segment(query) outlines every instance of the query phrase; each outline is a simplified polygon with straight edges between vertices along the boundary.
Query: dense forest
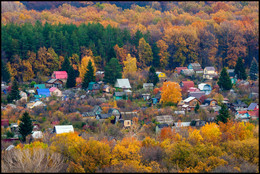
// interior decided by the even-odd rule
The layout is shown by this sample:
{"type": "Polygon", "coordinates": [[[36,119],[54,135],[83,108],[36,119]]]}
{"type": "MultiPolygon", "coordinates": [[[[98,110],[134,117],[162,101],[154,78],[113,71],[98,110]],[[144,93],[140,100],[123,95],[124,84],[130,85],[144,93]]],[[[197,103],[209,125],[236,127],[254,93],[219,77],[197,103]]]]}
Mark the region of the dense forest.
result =
{"type": "MultiPolygon", "coordinates": [[[[4,62],[17,71],[27,69],[31,69],[35,72],[45,60],[52,61],[56,61],[60,63],[67,57],[79,57],[79,63],[87,49],[96,61],[97,68],[103,71],[105,66],[111,58],[115,57],[122,63],[128,53],[137,58],[137,64],[139,68],[144,68],[151,65],[155,66],[158,70],[166,69],[171,71],[178,66],[186,66],[190,63],[198,61],[203,67],[208,66],[214,66],[218,69],[225,67],[234,68],[236,62],[239,56],[243,59],[248,69],[254,57],[258,60],[259,54],[259,41],[258,43],[259,31],[258,2],[251,1],[233,2],[147,2],[146,6],[142,7],[130,2],[124,5],[124,8],[116,6],[125,2],[115,4],[84,1],[80,2],[84,6],[74,5],[79,3],[48,2],[47,4],[52,4],[52,8],[48,10],[37,11],[31,8],[37,9],[37,5],[33,6],[33,2],[28,2],[2,2],[2,23],[1,27],[2,41],[1,55],[4,62]],[[19,68],[18,62],[28,68],[19,68]],[[49,50],[51,54],[43,53],[49,50]],[[25,5],[29,7],[29,11],[25,5]]],[[[56,66],[50,70],[59,70],[62,66],[56,66]]],[[[43,70],[44,69],[46,65],[42,65],[43,70]]],[[[46,68],[50,69],[47,64],[46,68]]]]}

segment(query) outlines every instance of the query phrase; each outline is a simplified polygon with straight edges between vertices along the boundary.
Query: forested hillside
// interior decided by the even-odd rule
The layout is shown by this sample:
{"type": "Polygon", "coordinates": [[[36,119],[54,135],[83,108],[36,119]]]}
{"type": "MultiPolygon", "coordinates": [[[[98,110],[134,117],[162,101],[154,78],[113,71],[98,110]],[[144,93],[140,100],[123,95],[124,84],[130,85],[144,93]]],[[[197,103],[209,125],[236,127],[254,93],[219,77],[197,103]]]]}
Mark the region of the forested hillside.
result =
{"type": "Polygon", "coordinates": [[[258,60],[259,54],[259,31],[258,2],[182,2],[147,2],[147,6],[143,7],[133,4],[128,8],[123,9],[114,4],[104,3],[93,3],[84,1],[80,2],[86,7],[76,7],[61,1],[50,3],[53,7],[49,10],[38,11],[34,10],[27,10],[25,4],[31,9],[28,4],[33,4],[33,2],[2,2],[2,23],[1,27],[2,35],[2,46],[1,53],[5,63],[9,63],[12,68],[16,67],[12,74],[23,73],[25,68],[19,68],[16,64],[24,65],[35,72],[39,65],[43,69],[47,68],[47,73],[50,69],[59,70],[60,65],[53,69],[43,62],[48,59],[59,62],[61,64],[65,57],[69,57],[78,56],[80,60],[84,54],[84,50],[91,50],[98,66],[101,71],[109,60],[114,57],[123,61],[128,53],[137,58],[137,66],[141,68],[153,65],[158,69],[172,70],[178,66],[186,66],[190,63],[198,61],[203,67],[208,66],[214,66],[220,69],[224,67],[234,68],[236,61],[240,56],[244,61],[248,69],[254,57],[258,60]],[[53,49],[49,57],[43,50],[53,49]]]}

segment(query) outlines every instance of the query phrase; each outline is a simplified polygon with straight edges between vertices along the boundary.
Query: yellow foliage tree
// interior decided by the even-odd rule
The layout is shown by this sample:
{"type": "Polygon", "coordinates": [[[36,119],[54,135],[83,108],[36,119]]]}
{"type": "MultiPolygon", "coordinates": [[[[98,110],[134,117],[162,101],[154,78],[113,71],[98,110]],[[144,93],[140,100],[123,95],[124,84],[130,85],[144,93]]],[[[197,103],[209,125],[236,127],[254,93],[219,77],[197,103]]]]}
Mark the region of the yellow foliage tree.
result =
{"type": "Polygon", "coordinates": [[[23,80],[24,82],[28,81],[33,78],[34,78],[35,75],[32,69],[32,67],[31,63],[27,60],[23,60],[22,62],[23,70],[23,80]]]}
{"type": "Polygon", "coordinates": [[[79,67],[79,71],[81,79],[84,79],[84,76],[86,72],[87,68],[87,67],[89,60],[92,62],[92,65],[94,69],[94,75],[96,71],[96,68],[95,63],[93,59],[93,58],[89,56],[86,56],[82,58],[81,63],[79,67]]]}
{"type": "Polygon", "coordinates": [[[124,66],[123,69],[123,77],[127,77],[125,76],[130,73],[130,74],[135,72],[137,71],[137,67],[136,63],[137,61],[135,57],[131,57],[131,56],[129,53],[126,58],[126,61],[123,61],[124,66]]]}
{"type": "Polygon", "coordinates": [[[204,139],[204,142],[208,143],[210,142],[214,144],[214,145],[218,144],[221,138],[221,134],[222,134],[220,130],[218,125],[216,123],[212,123],[208,124],[208,122],[206,125],[202,127],[200,131],[203,139],[204,139]]]}
{"type": "Polygon", "coordinates": [[[182,98],[181,89],[178,83],[174,82],[170,82],[171,81],[167,82],[164,82],[162,88],[161,94],[161,98],[160,103],[168,103],[166,102],[178,103],[182,98]]]}
{"type": "Polygon", "coordinates": [[[169,52],[167,52],[168,46],[165,41],[161,40],[160,40],[156,42],[157,44],[157,46],[159,49],[160,50],[158,54],[160,58],[160,66],[162,67],[166,67],[168,63],[169,56],[170,56],[169,52]]]}
{"type": "Polygon", "coordinates": [[[202,142],[203,140],[202,136],[201,135],[199,130],[195,129],[191,129],[189,130],[189,134],[188,141],[192,144],[197,144],[202,142]]]}

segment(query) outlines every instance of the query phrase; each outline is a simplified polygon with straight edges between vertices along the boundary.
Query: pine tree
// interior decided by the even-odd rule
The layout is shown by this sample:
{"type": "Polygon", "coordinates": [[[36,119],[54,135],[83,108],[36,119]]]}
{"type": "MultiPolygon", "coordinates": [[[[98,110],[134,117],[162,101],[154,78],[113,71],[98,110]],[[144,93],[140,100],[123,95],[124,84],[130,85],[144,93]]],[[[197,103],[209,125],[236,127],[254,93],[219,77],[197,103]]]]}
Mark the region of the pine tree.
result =
{"type": "Polygon", "coordinates": [[[159,55],[158,55],[160,50],[159,49],[157,46],[156,42],[152,45],[153,59],[153,66],[155,67],[159,67],[160,65],[160,59],[159,55]]]}
{"type": "Polygon", "coordinates": [[[19,125],[19,133],[20,133],[22,137],[22,141],[25,141],[26,140],[26,136],[32,133],[33,127],[33,125],[30,117],[28,112],[25,112],[20,120],[21,120],[21,123],[19,125]]]}
{"type": "Polygon", "coordinates": [[[21,97],[19,93],[18,84],[17,80],[15,79],[14,78],[12,85],[11,91],[9,95],[8,96],[8,102],[12,102],[14,100],[19,100],[21,97]]]}
{"type": "Polygon", "coordinates": [[[153,83],[155,87],[155,85],[159,82],[158,74],[157,76],[156,71],[154,67],[152,65],[150,69],[149,68],[148,80],[147,78],[147,83],[153,83]]]}
{"type": "Polygon", "coordinates": [[[241,79],[246,80],[247,79],[247,75],[246,74],[244,65],[241,57],[239,57],[236,64],[235,69],[235,74],[236,74],[238,79],[241,79]]]}
{"type": "Polygon", "coordinates": [[[1,59],[1,77],[2,79],[1,80],[8,83],[10,80],[10,73],[6,65],[6,63],[5,65],[1,59]]]}
{"type": "Polygon", "coordinates": [[[83,83],[82,82],[82,87],[83,89],[87,89],[90,82],[95,82],[94,67],[93,69],[92,62],[89,60],[86,72],[84,76],[83,83]]]}
{"type": "Polygon", "coordinates": [[[250,68],[250,79],[252,80],[256,80],[257,78],[258,71],[258,67],[256,59],[254,58],[252,61],[250,68]]]}
{"type": "Polygon", "coordinates": [[[221,104],[221,109],[219,111],[219,115],[217,115],[216,123],[217,122],[218,123],[220,121],[224,123],[228,123],[227,122],[230,117],[228,110],[228,108],[225,104],[221,104]]]}
{"type": "Polygon", "coordinates": [[[194,110],[196,114],[197,112],[198,114],[199,107],[200,109],[199,103],[197,103],[194,110]]]}
{"type": "Polygon", "coordinates": [[[221,72],[221,74],[217,83],[218,83],[219,87],[224,90],[230,90],[232,87],[232,83],[230,78],[227,72],[226,68],[223,68],[221,72]]]}
{"type": "Polygon", "coordinates": [[[117,59],[116,58],[112,58],[105,67],[104,80],[107,83],[111,83],[109,84],[114,85],[117,79],[121,79],[122,77],[122,68],[117,59]]]}
{"type": "Polygon", "coordinates": [[[61,71],[68,71],[68,70],[70,66],[70,62],[68,57],[66,56],[62,65],[61,71]]]}
{"type": "Polygon", "coordinates": [[[68,77],[66,85],[67,88],[71,88],[76,86],[76,76],[75,71],[71,65],[70,64],[68,71],[67,69],[68,73],[68,77]]]}

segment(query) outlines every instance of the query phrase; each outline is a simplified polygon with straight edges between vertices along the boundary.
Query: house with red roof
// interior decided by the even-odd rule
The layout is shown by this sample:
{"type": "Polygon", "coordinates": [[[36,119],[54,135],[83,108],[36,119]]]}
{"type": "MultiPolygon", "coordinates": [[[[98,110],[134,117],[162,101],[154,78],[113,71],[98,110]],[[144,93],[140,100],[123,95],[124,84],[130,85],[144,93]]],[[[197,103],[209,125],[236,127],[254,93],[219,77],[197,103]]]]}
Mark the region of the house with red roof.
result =
{"type": "Polygon", "coordinates": [[[56,79],[62,80],[65,84],[66,83],[68,76],[67,72],[65,71],[54,71],[51,77],[51,78],[56,79]]]}
{"type": "Polygon", "coordinates": [[[183,91],[187,91],[189,88],[194,87],[194,82],[192,81],[181,81],[179,84],[182,90],[183,91]]]}
{"type": "Polygon", "coordinates": [[[181,70],[185,69],[189,69],[186,67],[176,67],[175,69],[175,73],[180,74],[181,70]]]}
{"type": "Polygon", "coordinates": [[[259,120],[259,110],[256,110],[252,111],[247,111],[249,115],[252,120],[259,120]]]}
{"type": "Polygon", "coordinates": [[[245,111],[237,111],[235,115],[235,119],[240,119],[238,120],[246,121],[246,122],[250,119],[250,115],[249,115],[248,111],[244,110],[245,111]]]}

